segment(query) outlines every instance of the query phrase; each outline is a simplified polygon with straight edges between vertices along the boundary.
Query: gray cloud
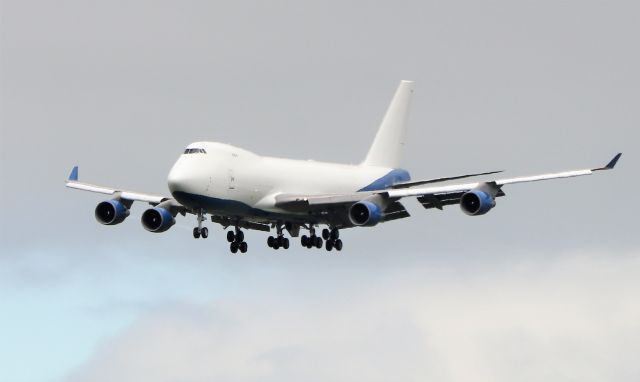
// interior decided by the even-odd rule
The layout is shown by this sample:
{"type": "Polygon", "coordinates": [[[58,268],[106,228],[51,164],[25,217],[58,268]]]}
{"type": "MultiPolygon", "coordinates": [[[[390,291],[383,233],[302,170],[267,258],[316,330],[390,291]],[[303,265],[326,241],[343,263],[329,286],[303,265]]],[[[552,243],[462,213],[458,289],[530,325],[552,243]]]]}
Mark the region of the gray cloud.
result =
{"type": "Polygon", "coordinates": [[[640,349],[640,309],[637,304],[640,266],[640,254],[634,253],[622,259],[584,253],[559,255],[551,262],[535,259],[514,263],[500,270],[482,269],[477,273],[446,267],[398,269],[379,279],[358,279],[356,288],[347,274],[327,280],[287,276],[281,285],[263,290],[252,290],[203,305],[169,306],[145,314],[135,324],[102,345],[88,362],[69,377],[68,381],[152,380],[157,381],[228,381],[323,380],[346,381],[355,379],[380,380],[505,381],[638,380],[640,370],[634,357],[640,349]]]}

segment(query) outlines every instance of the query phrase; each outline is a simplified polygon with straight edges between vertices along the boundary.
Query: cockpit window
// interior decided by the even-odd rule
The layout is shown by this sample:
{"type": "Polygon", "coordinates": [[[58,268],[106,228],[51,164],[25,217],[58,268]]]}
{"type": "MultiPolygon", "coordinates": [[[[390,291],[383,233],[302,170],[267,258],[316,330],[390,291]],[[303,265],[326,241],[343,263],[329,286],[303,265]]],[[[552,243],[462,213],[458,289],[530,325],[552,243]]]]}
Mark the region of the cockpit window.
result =
{"type": "Polygon", "coordinates": [[[192,154],[199,153],[206,154],[206,153],[205,149],[199,148],[187,148],[186,150],[185,148],[184,154],[192,154]]]}

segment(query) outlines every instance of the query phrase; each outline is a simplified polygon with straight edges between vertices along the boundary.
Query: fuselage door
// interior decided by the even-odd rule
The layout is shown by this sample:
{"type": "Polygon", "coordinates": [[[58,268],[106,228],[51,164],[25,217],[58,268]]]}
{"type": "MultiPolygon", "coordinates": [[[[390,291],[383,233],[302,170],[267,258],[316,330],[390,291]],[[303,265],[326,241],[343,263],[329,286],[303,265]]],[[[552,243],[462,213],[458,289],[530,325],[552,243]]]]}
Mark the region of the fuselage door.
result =
{"type": "Polygon", "coordinates": [[[228,186],[229,190],[235,190],[236,188],[236,173],[235,175],[234,168],[235,168],[237,163],[238,155],[238,154],[234,152],[232,153],[231,154],[231,160],[229,164],[230,164],[228,171],[228,186]]]}
{"type": "Polygon", "coordinates": [[[228,172],[228,186],[229,190],[235,190],[235,176],[234,171],[233,169],[229,169],[228,172]]]}

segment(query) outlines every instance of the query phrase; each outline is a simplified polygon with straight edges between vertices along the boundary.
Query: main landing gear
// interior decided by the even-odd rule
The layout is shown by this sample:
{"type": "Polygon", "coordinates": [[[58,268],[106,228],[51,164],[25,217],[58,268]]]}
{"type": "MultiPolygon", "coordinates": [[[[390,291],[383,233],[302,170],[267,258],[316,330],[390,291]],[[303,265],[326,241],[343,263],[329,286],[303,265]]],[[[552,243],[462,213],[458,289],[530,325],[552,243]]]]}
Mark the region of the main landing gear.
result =
{"type": "Polygon", "coordinates": [[[343,244],[339,237],[339,230],[336,228],[330,229],[323,229],[322,233],[322,237],[317,236],[315,232],[315,228],[311,227],[309,230],[310,232],[310,236],[304,235],[301,238],[301,242],[302,246],[310,249],[314,247],[319,249],[323,247],[323,241],[324,239],[326,251],[330,251],[334,248],[339,251],[342,250],[343,244]]]}
{"type": "Polygon", "coordinates": [[[235,231],[227,231],[227,240],[230,244],[230,251],[235,254],[238,250],[242,253],[246,253],[248,249],[248,244],[244,240],[244,233],[236,226],[235,231]]]}
{"type": "Polygon", "coordinates": [[[279,248],[288,249],[290,245],[289,239],[284,237],[282,226],[281,224],[277,224],[276,228],[277,230],[277,237],[269,236],[267,242],[268,246],[274,250],[278,250],[279,248]]]}
{"type": "Polygon", "coordinates": [[[206,227],[202,227],[202,222],[205,220],[204,215],[202,210],[198,210],[197,218],[198,226],[193,229],[193,236],[196,240],[197,239],[202,237],[204,239],[208,238],[208,228],[206,227]]]}
{"type": "Polygon", "coordinates": [[[343,247],[342,239],[339,239],[339,231],[336,227],[330,230],[328,229],[323,229],[322,236],[325,241],[325,247],[328,252],[335,248],[337,251],[341,251],[343,247]]]}
{"type": "Polygon", "coordinates": [[[309,249],[314,247],[318,248],[322,248],[323,243],[323,239],[320,237],[316,236],[314,227],[310,229],[310,236],[304,235],[301,238],[301,242],[302,246],[307,248],[309,249]]]}

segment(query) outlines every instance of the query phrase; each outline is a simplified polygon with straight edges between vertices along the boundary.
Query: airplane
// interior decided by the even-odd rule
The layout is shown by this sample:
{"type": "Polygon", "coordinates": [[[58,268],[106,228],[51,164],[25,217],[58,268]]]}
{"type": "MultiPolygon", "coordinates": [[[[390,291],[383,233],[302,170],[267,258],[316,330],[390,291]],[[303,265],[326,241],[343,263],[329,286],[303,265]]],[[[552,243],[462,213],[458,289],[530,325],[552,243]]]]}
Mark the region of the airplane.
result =
{"type": "Polygon", "coordinates": [[[220,224],[226,231],[231,253],[246,253],[248,249],[243,230],[276,231],[267,240],[267,245],[274,249],[289,249],[290,243],[285,231],[293,238],[299,237],[303,247],[312,248],[341,251],[344,247],[339,231],[354,227],[369,227],[410,216],[400,200],[415,197],[426,210],[457,204],[466,215],[479,216],[488,213],[496,204],[496,198],[504,196],[503,187],[513,184],[589,175],[614,168],[621,156],[619,152],[605,167],[450,185],[450,181],[473,177],[493,175],[502,171],[495,171],[424,180],[412,181],[409,172],[400,166],[401,155],[404,148],[410,102],[414,92],[414,81],[401,81],[385,114],[366,157],[360,164],[352,165],[288,159],[262,156],[232,145],[214,142],[197,142],[189,144],[170,170],[167,180],[172,197],[138,192],[80,182],[78,176],[78,165],[73,168],[65,185],[70,188],[110,195],[110,199],[99,203],[95,209],[95,217],[99,223],[106,225],[120,224],[129,216],[133,201],[144,202],[152,205],[142,213],[141,222],[145,230],[155,233],[165,232],[175,224],[177,215],[195,214],[197,225],[193,230],[193,238],[208,238],[208,228],[203,226],[208,214],[212,223],[220,224]],[[315,230],[325,226],[319,236],[315,230]],[[300,236],[301,229],[309,233],[300,236]]]}

